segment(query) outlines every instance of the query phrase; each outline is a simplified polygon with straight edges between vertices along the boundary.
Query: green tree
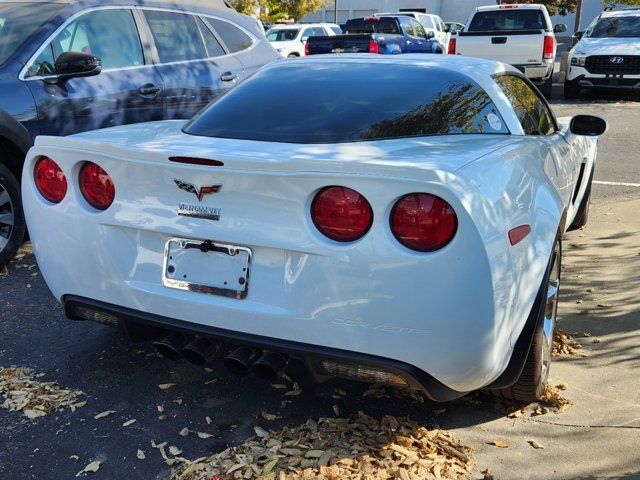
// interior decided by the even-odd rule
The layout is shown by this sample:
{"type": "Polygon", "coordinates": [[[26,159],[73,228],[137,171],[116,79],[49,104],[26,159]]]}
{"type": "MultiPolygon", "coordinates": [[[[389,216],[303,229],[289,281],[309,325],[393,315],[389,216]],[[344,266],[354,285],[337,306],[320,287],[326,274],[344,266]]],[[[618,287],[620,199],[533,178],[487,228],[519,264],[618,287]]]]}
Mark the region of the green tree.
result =
{"type": "MultiPolygon", "coordinates": [[[[552,15],[558,14],[565,15],[569,13],[574,13],[576,9],[577,0],[515,0],[513,3],[518,3],[525,4],[534,3],[541,4],[545,5],[551,16],[552,15]]],[[[640,1],[640,0],[626,0],[629,1],[640,1]]],[[[504,3],[511,3],[513,2],[509,1],[504,3]]]]}
{"type": "Polygon", "coordinates": [[[325,0],[267,0],[267,7],[269,11],[269,19],[274,20],[280,20],[286,18],[298,21],[308,13],[316,12],[325,5],[325,0]]]}
{"type": "Polygon", "coordinates": [[[259,0],[229,0],[230,4],[234,7],[236,11],[248,15],[254,14],[257,8],[260,4],[259,0]]]}

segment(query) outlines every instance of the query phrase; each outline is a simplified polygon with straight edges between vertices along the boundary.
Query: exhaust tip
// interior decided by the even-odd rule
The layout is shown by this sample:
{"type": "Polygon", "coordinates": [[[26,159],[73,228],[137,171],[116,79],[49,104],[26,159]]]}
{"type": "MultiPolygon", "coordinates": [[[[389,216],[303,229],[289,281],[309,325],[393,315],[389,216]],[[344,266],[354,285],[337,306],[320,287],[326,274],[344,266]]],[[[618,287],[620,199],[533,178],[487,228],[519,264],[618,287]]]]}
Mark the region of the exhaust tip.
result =
{"type": "Polygon", "coordinates": [[[246,375],[258,356],[258,352],[255,350],[248,347],[240,347],[224,358],[224,366],[231,372],[238,375],[246,375]]]}
{"type": "Polygon", "coordinates": [[[209,357],[215,354],[217,350],[217,345],[205,338],[198,337],[184,346],[181,351],[182,357],[190,363],[201,366],[206,364],[209,357]]]}
{"type": "Polygon", "coordinates": [[[173,333],[160,340],[153,342],[153,344],[157,352],[163,357],[175,361],[179,359],[181,355],[181,349],[188,342],[188,337],[180,333],[173,333]]]}
{"type": "Polygon", "coordinates": [[[277,352],[264,352],[264,354],[253,364],[252,369],[253,374],[257,377],[266,380],[271,380],[280,376],[287,367],[288,361],[287,357],[277,352]]]}

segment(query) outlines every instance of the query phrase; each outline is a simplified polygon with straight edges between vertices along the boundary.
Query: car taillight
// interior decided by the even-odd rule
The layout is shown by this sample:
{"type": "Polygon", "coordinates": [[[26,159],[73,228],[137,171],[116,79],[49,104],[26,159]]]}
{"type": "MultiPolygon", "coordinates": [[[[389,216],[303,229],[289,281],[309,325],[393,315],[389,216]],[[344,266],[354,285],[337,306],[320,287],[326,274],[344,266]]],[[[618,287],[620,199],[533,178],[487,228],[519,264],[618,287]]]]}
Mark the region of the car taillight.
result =
{"type": "Polygon", "coordinates": [[[392,233],[401,244],[410,249],[422,252],[430,252],[443,248],[452,240],[457,230],[457,217],[451,206],[444,200],[434,195],[422,193],[414,193],[405,196],[396,202],[391,212],[390,223],[392,233]]]}
{"type": "Polygon", "coordinates": [[[543,59],[555,59],[555,51],[556,45],[554,37],[549,35],[544,37],[543,59]]]}
{"type": "Polygon", "coordinates": [[[36,186],[41,195],[48,201],[56,204],[62,201],[66,195],[67,189],[67,182],[66,177],[58,164],[48,157],[41,157],[37,162],[34,169],[34,178],[36,186]]]}
{"type": "Polygon", "coordinates": [[[372,209],[368,201],[357,191],[342,186],[331,186],[323,189],[316,194],[311,206],[311,217],[317,229],[324,235],[333,240],[343,242],[352,242],[364,236],[370,229],[373,219],[372,209]]]}
{"type": "Polygon", "coordinates": [[[369,53],[375,54],[379,54],[379,46],[377,42],[373,39],[370,39],[369,44],[369,53]]]}
{"type": "Polygon", "coordinates": [[[310,44],[308,40],[305,42],[304,49],[304,54],[305,56],[310,55],[310,44]]]}
{"type": "Polygon", "coordinates": [[[449,41],[448,48],[448,54],[451,55],[455,55],[456,51],[456,38],[452,36],[449,41]]]}
{"type": "Polygon", "coordinates": [[[79,178],[80,189],[83,196],[88,203],[93,207],[99,210],[106,210],[113,202],[115,195],[115,188],[112,180],[108,174],[99,166],[91,162],[86,162],[80,171],[79,178]]]}

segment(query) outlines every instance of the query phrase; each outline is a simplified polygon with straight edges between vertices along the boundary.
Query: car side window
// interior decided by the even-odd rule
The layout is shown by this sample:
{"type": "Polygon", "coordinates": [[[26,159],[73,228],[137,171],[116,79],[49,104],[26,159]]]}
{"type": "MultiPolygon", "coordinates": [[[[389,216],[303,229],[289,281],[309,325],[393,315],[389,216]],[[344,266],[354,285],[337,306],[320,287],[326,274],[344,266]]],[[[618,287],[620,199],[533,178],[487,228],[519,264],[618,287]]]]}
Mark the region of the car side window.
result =
{"type": "Polygon", "coordinates": [[[43,76],[55,74],[55,62],[52,44],[48,44],[46,47],[29,66],[25,75],[25,78],[36,76],[43,76]]]}
{"type": "Polygon", "coordinates": [[[197,22],[203,37],[208,56],[209,58],[222,56],[226,54],[222,46],[218,40],[208,27],[202,20],[203,19],[198,18],[197,22]]]}
{"type": "Polygon", "coordinates": [[[144,14],[154,39],[160,62],[165,63],[202,59],[207,57],[203,41],[195,19],[192,15],[186,14],[152,10],[145,10],[144,14]]]}
{"type": "Polygon", "coordinates": [[[313,35],[316,36],[325,36],[326,34],[325,30],[321,27],[314,27],[313,30],[313,35]]]}
{"type": "Polygon", "coordinates": [[[144,65],[144,57],[139,36],[133,15],[130,10],[109,9],[90,12],[81,16],[67,25],[41,53],[29,67],[27,76],[44,75],[53,73],[55,60],[61,53],[73,51],[92,54],[100,58],[104,69],[120,68],[144,65]]]}
{"type": "Polygon", "coordinates": [[[410,20],[406,19],[403,18],[401,22],[406,34],[410,36],[416,36],[416,34],[414,30],[414,27],[410,20]]]}
{"type": "Polygon", "coordinates": [[[537,93],[520,77],[513,75],[504,75],[496,78],[496,81],[511,104],[521,124],[526,135],[549,135],[555,133],[555,126],[552,113],[537,93]]]}
{"type": "Polygon", "coordinates": [[[305,28],[301,36],[301,39],[306,39],[314,35],[314,31],[313,28],[305,28]]]}
{"type": "Polygon", "coordinates": [[[423,26],[416,20],[412,20],[412,22],[416,36],[421,37],[426,37],[426,32],[423,26]]]}
{"type": "Polygon", "coordinates": [[[208,17],[204,18],[208,24],[213,28],[223,41],[231,52],[234,53],[244,50],[252,46],[253,42],[251,38],[241,30],[230,23],[226,21],[208,17]]]}

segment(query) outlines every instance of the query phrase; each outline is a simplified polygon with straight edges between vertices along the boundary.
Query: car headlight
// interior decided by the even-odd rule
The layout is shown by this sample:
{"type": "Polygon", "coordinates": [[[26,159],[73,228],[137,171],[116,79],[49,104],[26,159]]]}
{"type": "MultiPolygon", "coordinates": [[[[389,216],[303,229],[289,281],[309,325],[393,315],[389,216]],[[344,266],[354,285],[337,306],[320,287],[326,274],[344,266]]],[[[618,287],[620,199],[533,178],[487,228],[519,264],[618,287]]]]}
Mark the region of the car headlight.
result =
{"type": "Polygon", "coordinates": [[[572,56],[570,61],[571,65],[576,66],[585,66],[586,61],[586,57],[582,56],[580,57],[576,56],[572,56]]]}

